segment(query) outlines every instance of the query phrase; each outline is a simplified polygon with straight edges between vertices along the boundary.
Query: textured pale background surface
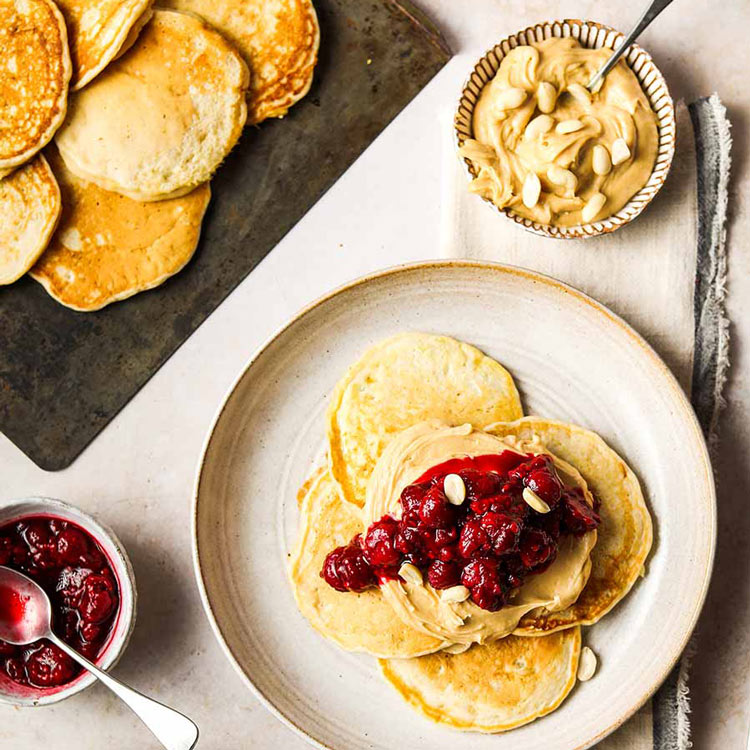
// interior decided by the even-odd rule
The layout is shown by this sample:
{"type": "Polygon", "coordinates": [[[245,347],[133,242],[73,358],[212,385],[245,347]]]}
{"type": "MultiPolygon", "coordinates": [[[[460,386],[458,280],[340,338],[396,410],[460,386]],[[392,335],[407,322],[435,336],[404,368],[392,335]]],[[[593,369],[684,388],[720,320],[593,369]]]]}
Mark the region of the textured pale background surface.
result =
{"type": "MultiPolygon", "coordinates": [[[[440,139],[437,122],[445,103],[455,97],[466,70],[450,64],[340,181],[164,367],[70,469],[53,475],[40,471],[0,435],[1,499],[42,493],[74,502],[114,526],[131,554],[139,584],[140,614],[133,640],[115,674],[137,687],[174,704],[194,717],[202,728],[201,748],[301,748],[306,746],[258,703],[225,661],[202,613],[193,578],[190,552],[189,511],[194,469],[207,430],[221,398],[253,350],[298,308],[332,287],[371,270],[404,261],[437,257],[440,216],[440,139]]],[[[692,685],[695,748],[741,748],[750,718],[750,515],[746,508],[750,487],[747,465],[750,454],[750,269],[748,213],[750,103],[745,88],[750,52],[747,42],[750,7],[745,0],[678,0],[641,40],[654,56],[676,97],[694,98],[718,90],[734,125],[733,177],[730,189],[730,314],[732,321],[732,364],[719,461],[719,543],[716,572],[703,617],[692,685]]],[[[0,709],[0,747],[14,750],[42,745],[59,750],[157,748],[146,731],[105,689],[96,687],[55,707],[29,710],[0,709]]],[[[444,29],[455,51],[481,49],[502,36],[537,21],[563,17],[590,18],[625,29],[634,19],[633,4],[611,0],[554,2],[550,0],[420,0],[444,29]]]]}

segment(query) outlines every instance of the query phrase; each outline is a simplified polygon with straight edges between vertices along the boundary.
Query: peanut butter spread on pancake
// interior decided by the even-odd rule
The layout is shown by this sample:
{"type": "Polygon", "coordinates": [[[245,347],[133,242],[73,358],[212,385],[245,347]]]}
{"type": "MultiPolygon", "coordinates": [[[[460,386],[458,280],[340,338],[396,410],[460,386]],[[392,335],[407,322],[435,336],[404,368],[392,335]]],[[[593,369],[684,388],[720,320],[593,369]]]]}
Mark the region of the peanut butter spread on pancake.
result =
{"type": "MultiPolygon", "coordinates": [[[[445,602],[429,584],[394,580],[383,582],[380,587],[385,599],[407,625],[428,635],[458,644],[482,643],[504,637],[513,632],[524,615],[540,608],[550,611],[562,610],[574,603],[586,584],[591,568],[590,555],[597,539],[597,531],[590,531],[581,537],[561,537],[557,558],[547,570],[528,579],[508,604],[497,611],[486,611],[470,601],[445,602]]],[[[395,437],[382,454],[369,481],[364,512],[364,529],[387,514],[399,514],[399,498],[403,489],[430,468],[448,459],[514,450],[524,454],[546,452],[538,442],[505,441],[497,436],[473,429],[470,424],[452,428],[433,420],[413,426],[395,437]]],[[[575,468],[551,454],[561,479],[568,486],[580,486],[590,505],[594,502],[584,480],[575,468]]]]}
{"type": "Polygon", "coordinates": [[[0,0],[0,173],[26,162],[50,140],[66,115],[68,85],[71,75],[71,65],[66,27],[63,17],[55,4],[49,0],[0,0]]]}
{"type": "Polygon", "coordinates": [[[503,208],[542,224],[569,227],[603,219],[619,211],[646,184],[652,172],[658,149],[657,119],[634,73],[622,59],[605,79],[601,88],[592,94],[584,87],[612,52],[608,49],[587,49],[570,37],[549,39],[514,48],[504,58],[494,79],[484,87],[473,115],[474,139],[465,141],[460,153],[471,161],[476,175],[469,189],[503,208]]]}

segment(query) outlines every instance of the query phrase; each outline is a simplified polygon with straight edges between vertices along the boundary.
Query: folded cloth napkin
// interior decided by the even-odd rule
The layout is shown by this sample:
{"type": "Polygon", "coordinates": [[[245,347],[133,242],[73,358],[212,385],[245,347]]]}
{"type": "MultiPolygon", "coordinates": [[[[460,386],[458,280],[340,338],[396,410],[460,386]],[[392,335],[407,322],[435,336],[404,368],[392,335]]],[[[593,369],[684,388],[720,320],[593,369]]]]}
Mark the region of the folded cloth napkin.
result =
{"type": "MultiPolygon", "coordinates": [[[[677,150],[669,178],[661,192],[638,220],[610,235],[584,240],[553,240],[535,235],[498,215],[495,210],[467,190],[467,174],[455,151],[451,121],[446,116],[442,196],[441,253],[446,257],[492,260],[526,267],[564,281],[604,303],[636,328],[664,358],[691,397],[709,441],[714,443],[728,361],[728,328],[724,307],[726,265],[725,226],[731,140],[725,109],[716,94],[688,105],[677,103],[677,150]]],[[[691,648],[654,698],[619,730],[598,745],[604,750],[686,750],[690,745],[688,682],[691,648]]]]}

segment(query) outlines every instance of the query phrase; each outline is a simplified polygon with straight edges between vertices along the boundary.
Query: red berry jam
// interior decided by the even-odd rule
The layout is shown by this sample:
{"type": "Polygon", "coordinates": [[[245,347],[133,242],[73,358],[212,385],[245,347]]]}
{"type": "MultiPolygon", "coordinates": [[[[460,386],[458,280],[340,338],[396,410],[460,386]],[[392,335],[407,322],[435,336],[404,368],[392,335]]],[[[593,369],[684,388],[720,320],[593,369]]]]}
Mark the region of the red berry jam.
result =
{"type": "Polygon", "coordinates": [[[498,454],[452,459],[432,468],[404,489],[400,497],[401,519],[386,515],[371,525],[365,534],[355,536],[348,545],[335,549],[326,558],[321,574],[328,584],[340,591],[362,591],[383,581],[397,579],[400,566],[406,561],[418,567],[426,581],[436,590],[463,584],[469,589],[471,600],[485,610],[496,611],[506,603],[511,592],[523,584],[527,577],[544,571],[556,558],[560,538],[566,535],[580,536],[598,527],[601,520],[596,510],[588,505],[580,488],[566,488],[560,481],[550,456],[504,452],[498,454]],[[462,505],[452,505],[444,494],[444,479],[449,474],[459,474],[467,490],[462,505]],[[523,498],[524,488],[532,490],[551,509],[546,514],[533,509],[523,498]]]}
{"type": "MultiPolygon", "coordinates": [[[[91,660],[95,660],[108,640],[119,606],[119,592],[116,577],[105,553],[88,533],[70,521],[49,517],[33,516],[0,527],[0,563],[31,576],[47,593],[52,601],[55,632],[72,647],[91,660]]],[[[53,688],[70,682],[82,671],[75,662],[54,645],[45,640],[22,646],[15,646],[0,640],[0,667],[14,682],[40,688],[53,688]]],[[[0,609],[12,605],[12,596],[0,596],[0,609]]]]}

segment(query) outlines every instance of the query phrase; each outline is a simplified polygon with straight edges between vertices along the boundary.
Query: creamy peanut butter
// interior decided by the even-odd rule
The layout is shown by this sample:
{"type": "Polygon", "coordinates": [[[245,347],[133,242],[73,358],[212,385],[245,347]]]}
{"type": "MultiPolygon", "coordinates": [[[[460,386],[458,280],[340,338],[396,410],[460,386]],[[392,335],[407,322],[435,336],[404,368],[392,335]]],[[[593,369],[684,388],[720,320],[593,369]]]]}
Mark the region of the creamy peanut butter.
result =
{"type": "MultiPolygon", "coordinates": [[[[591,568],[590,554],[596,542],[598,532],[594,531],[579,537],[561,537],[556,560],[545,572],[529,577],[511,602],[495,613],[483,610],[471,601],[450,602],[444,599],[425,581],[387,581],[381,585],[381,591],[399,617],[408,625],[426,634],[457,644],[491,641],[511,634],[524,614],[540,608],[556,611],[566,608],[577,600],[588,579],[591,568]]],[[[438,421],[429,421],[408,428],[391,441],[379,460],[369,481],[364,512],[365,528],[386,514],[397,515],[400,509],[399,498],[402,490],[430,468],[452,458],[481,455],[511,450],[526,454],[546,453],[538,442],[505,439],[474,429],[469,425],[449,427],[438,421]]],[[[574,467],[552,455],[560,479],[568,486],[581,486],[589,503],[594,501],[584,480],[574,467]]]]}
{"type": "Polygon", "coordinates": [[[482,91],[473,116],[474,139],[466,140],[460,152],[472,162],[477,172],[470,189],[500,207],[542,224],[569,227],[604,219],[620,210],[648,181],[654,166],[658,149],[657,119],[636,77],[624,61],[617,63],[597,92],[591,93],[584,87],[612,50],[582,48],[574,38],[552,38],[513,49],[502,61],[496,76],[482,91]]]}

